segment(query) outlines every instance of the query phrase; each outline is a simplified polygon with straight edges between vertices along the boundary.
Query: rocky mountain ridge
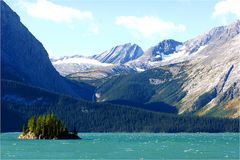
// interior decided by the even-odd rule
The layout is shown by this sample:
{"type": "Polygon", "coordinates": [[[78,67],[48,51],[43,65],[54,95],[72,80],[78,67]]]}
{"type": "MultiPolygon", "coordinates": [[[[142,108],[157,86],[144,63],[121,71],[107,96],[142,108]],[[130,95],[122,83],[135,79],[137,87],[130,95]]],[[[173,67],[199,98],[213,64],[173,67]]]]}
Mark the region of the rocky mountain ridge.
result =
{"type": "MultiPolygon", "coordinates": [[[[111,80],[111,78],[98,88],[97,93],[98,101],[118,101],[124,97],[124,100],[130,100],[137,94],[136,87],[140,91],[143,89],[141,85],[149,88],[153,93],[146,95],[149,98],[143,103],[162,101],[171,105],[177,106],[180,114],[191,113],[199,115],[205,115],[227,117],[239,117],[240,109],[240,81],[239,77],[240,69],[239,67],[240,63],[240,22],[239,20],[227,26],[216,27],[205,33],[183,43],[172,40],[166,40],[151,48],[138,58],[123,65],[133,69],[136,73],[134,77],[128,76],[115,80],[111,80]],[[151,75],[155,75],[150,70],[156,68],[164,68],[167,72],[161,74],[165,75],[168,72],[172,74],[172,77],[167,79],[162,79],[162,76],[157,77],[155,76],[151,77],[151,75]],[[172,87],[167,87],[166,83],[171,83],[171,85],[180,87],[176,92],[180,92],[175,95],[168,95],[173,98],[167,98],[164,89],[168,91],[172,87]],[[123,96],[127,93],[134,93],[134,95],[128,96],[123,96]],[[136,74],[140,71],[145,71],[145,74],[136,74]],[[116,86],[116,90],[120,94],[115,94],[115,84],[116,86]],[[110,90],[106,89],[108,86],[112,86],[110,90]],[[156,88],[152,90],[151,84],[156,88]],[[134,81],[141,83],[136,85],[134,81]],[[173,101],[175,97],[178,101],[173,101]],[[150,82],[150,86],[146,84],[150,82]],[[180,86],[176,83],[182,84],[180,86]]],[[[112,73],[104,77],[111,77],[112,73]]],[[[141,99],[135,96],[135,100],[141,99]]],[[[142,97],[141,100],[145,99],[146,97],[142,97]]],[[[84,76],[83,72],[80,76],[84,76]]]]}
{"type": "MultiPolygon", "coordinates": [[[[92,74],[94,69],[95,71],[100,66],[105,67],[107,71],[111,65],[110,69],[111,68],[118,68],[119,65],[124,66],[128,69],[129,67],[138,72],[164,65],[177,63],[186,61],[194,59],[195,55],[199,55],[199,51],[203,53],[202,50],[206,50],[205,48],[209,45],[221,45],[229,40],[235,36],[240,32],[239,26],[240,20],[237,21],[227,26],[216,27],[207,32],[200,35],[185,42],[180,42],[170,39],[164,40],[155,46],[151,47],[144,52],[142,50],[138,45],[129,43],[122,45],[116,46],[98,55],[87,57],[79,56],[75,56],[75,58],[85,58],[86,61],[81,62],[76,64],[73,59],[72,63],[71,60],[74,57],[63,57],[56,60],[68,59],[68,62],[56,63],[56,61],[52,60],[53,64],[60,74],[64,75],[72,74],[75,72],[86,72],[90,71],[92,74]],[[96,60],[94,64],[85,62],[96,60]],[[109,64],[107,68],[107,64],[109,64]],[[95,64],[98,63],[98,65],[95,64]]],[[[116,75],[113,71],[111,75],[116,75]]],[[[100,76],[99,78],[105,78],[100,76]]],[[[125,73],[123,69],[123,73],[125,73]]]]}
{"type": "Polygon", "coordinates": [[[128,44],[120,45],[116,46],[98,55],[96,55],[92,56],[92,58],[97,60],[103,63],[121,64],[123,64],[130,61],[134,60],[142,56],[143,52],[143,50],[139,46],[135,44],[127,43],[128,44]]]}
{"type": "MultiPolygon", "coordinates": [[[[62,77],[53,67],[43,46],[28,30],[21,22],[19,17],[5,3],[1,1],[1,38],[2,42],[1,51],[1,78],[5,80],[10,80],[41,88],[46,90],[89,100],[95,100],[99,102],[125,102],[123,103],[141,102],[143,106],[154,106],[156,110],[164,104],[166,106],[175,107],[179,114],[192,114],[234,118],[239,117],[240,109],[240,82],[239,78],[240,68],[240,20],[227,26],[217,27],[197,37],[182,43],[171,39],[163,41],[143,53],[139,46],[128,44],[117,46],[99,55],[91,57],[75,56],[52,59],[52,63],[61,74],[68,77],[62,77]],[[95,87],[83,83],[82,80],[89,81],[94,81],[95,87]],[[72,82],[70,79],[78,80],[72,82]]],[[[3,99],[9,99],[9,95],[4,95],[3,99]]]]}

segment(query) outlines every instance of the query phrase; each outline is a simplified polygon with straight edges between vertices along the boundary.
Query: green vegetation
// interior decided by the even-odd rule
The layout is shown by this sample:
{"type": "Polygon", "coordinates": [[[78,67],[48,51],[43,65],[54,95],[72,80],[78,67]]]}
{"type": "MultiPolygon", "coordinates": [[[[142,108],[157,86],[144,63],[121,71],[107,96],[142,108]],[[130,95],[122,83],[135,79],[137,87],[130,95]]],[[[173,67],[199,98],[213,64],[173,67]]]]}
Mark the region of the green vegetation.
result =
{"type": "MultiPolygon", "coordinates": [[[[180,68],[178,73],[174,76],[169,70],[169,68],[157,68],[145,71],[146,72],[137,73],[133,74],[116,76],[109,79],[100,84],[97,88],[97,92],[102,96],[98,99],[101,101],[102,100],[106,101],[110,103],[123,101],[125,103],[120,103],[120,104],[132,105],[132,103],[146,104],[159,102],[167,104],[173,107],[177,105],[186,94],[186,92],[182,90],[182,86],[186,75],[181,72],[182,67],[178,67],[180,68]],[[158,82],[154,84],[149,81],[152,79],[158,81],[158,82]],[[125,102],[129,101],[129,104],[125,102]]],[[[163,105],[158,105],[153,108],[152,105],[150,107],[146,105],[140,105],[139,108],[143,108],[152,110],[157,111],[162,111],[161,106],[163,105]]]]}
{"type": "Polygon", "coordinates": [[[72,138],[76,139],[78,137],[76,128],[75,128],[73,133],[71,134],[69,133],[67,129],[59,119],[52,113],[51,114],[47,114],[41,115],[37,117],[36,116],[32,116],[28,121],[27,126],[29,127],[23,129],[23,136],[29,133],[33,133],[34,136],[39,139],[55,139],[68,138],[72,138]]]}
{"type": "Polygon", "coordinates": [[[1,117],[2,121],[2,131],[21,131],[23,124],[26,124],[28,119],[34,115],[38,116],[47,113],[53,113],[62,120],[68,129],[74,130],[74,126],[80,132],[239,132],[239,119],[226,119],[205,117],[185,116],[181,116],[170,114],[149,111],[132,107],[102,103],[96,103],[84,101],[70,97],[52,93],[18,83],[8,82],[8,84],[2,85],[2,95],[18,95],[18,97],[14,96],[14,100],[9,99],[11,96],[6,97],[1,101],[2,113],[1,117]],[[20,100],[24,97],[24,101],[20,100]],[[40,99],[37,102],[36,99],[40,99]]]}
{"type": "Polygon", "coordinates": [[[149,101],[152,96],[154,95],[156,90],[158,86],[150,84],[149,82],[149,78],[157,78],[161,77],[162,80],[167,79],[171,77],[170,73],[163,70],[158,69],[155,69],[144,72],[127,75],[123,75],[111,78],[100,86],[98,87],[97,92],[101,93],[101,95],[100,100],[101,100],[105,99],[106,101],[121,100],[129,100],[135,102],[141,103],[145,103],[149,101]]]}

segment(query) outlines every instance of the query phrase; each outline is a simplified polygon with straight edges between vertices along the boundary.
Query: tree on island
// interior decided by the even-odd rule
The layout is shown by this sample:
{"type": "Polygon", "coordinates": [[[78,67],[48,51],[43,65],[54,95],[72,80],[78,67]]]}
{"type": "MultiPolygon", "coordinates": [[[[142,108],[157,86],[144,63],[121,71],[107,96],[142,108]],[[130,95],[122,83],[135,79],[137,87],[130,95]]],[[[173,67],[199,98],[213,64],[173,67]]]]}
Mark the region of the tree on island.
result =
{"type": "Polygon", "coordinates": [[[24,124],[22,130],[23,134],[27,134],[28,130],[28,129],[24,124]]]}
{"type": "Polygon", "coordinates": [[[77,133],[78,133],[76,128],[75,125],[72,133],[75,135],[77,135],[77,133]]]}
{"type": "Polygon", "coordinates": [[[75,126],[74,129],[73,134],[69,133],[66,127],[61,120],[60,120],[52,113],[50,114],[46,114],[38,116],[39,117],[33,116],[28,120],[27,127],[23,127],[23,132],[20,138],[23,137],[23,139],[29,139],[25,136],[31,134],[32,136],[30,137],[33,137],[37,139],[79,139],[78,135],[77,137],[77,132],[75,126]]]}

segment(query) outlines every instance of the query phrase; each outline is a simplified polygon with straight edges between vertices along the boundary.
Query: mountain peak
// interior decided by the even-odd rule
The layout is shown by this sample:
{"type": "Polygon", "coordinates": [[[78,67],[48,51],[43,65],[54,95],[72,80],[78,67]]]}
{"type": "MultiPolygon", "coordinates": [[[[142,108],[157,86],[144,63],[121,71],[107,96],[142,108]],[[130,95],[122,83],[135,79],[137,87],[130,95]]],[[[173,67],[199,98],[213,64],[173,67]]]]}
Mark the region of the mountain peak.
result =
{"type": "Polygon", "coordinates": [[[240,21],[238,18],[238,20],[234,22],[229,25],[225,26],[225,28],[231,31],[236,32],[236,34],[239,34],[240,32],[240,21]]]}
{"type": "MultiPolygon", "coordinates": [[[[178,41],[171,39],[165,39],[163,40],[158,44],[163,43],[171,43],[178,42],[178,41]]],[[[179,41],[179,43],[180,43],[180,42],[179,41]]]]}
{"type": "Polygon", "coordinates": [[[172,39],[167,39],[162,41],[155,46],[150,49],[151,51],[151,56],[150,61],[159,61],[164,60],[164,57],[169,55],[172,54],[178,50],[178,48],[183,44],[180,42],[176,41],[172,39]]]}
{"type": "Polygon", "coordinates": [[[127,43],[125,44],[116,46],[104,52],[99,55],[95,55],[91,58],[93,58],[101,62],[106,63],[123,64],[132,60],[134,60],[138,58],[143,55],[143,50],[136,44],[127,43]]]}
{"type": "Polygon", "coordinates": [[[203,33],[203,34],[196,37],[185,42],[184,45],[186,49],[186,53],[187,51],[190,55],[191,54],[197,51],[200,47],[205,46],[211,44],[221,44],[226,42],[233,38],[240,33],[240,22],[238,19],[237,21],[229,25],[216,27],[212,29],[207,32],[203,33]]]}

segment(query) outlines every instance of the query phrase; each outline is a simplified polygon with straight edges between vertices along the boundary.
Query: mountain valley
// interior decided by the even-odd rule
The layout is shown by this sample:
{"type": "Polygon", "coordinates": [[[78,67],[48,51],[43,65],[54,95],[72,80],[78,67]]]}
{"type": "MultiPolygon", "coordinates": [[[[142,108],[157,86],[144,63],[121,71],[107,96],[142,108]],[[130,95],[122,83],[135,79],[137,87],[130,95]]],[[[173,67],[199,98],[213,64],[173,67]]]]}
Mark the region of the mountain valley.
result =
{"type": "MultiPolygon", "coordinates": [[[[211,29],[211,30],[185,42],[180,42],[170,39],[162,41],[157,45],[148,49],[144,52],[140,52],[139,57],[124,61],[126,53],[114,51],[120,50],[128,51],[130,44],[122,45],[114,47],[110,50],[98,55],[91,57],[87,57],[91,60],[98,60],[102,65],[101,69],[98,67],[89,67],[82,70],[71,71],[66,77],[79,81],[83,81],[96,85],[96,98],[98,102],[106,101],[110,102],[123,101],[125,105],[127,100],[131,104],[136,103],[145,104],[155,102],[165,103],[178,108],[179,114],[185,114],[192,113],[200,116],[205,115],[237,118],[240,114],[240,106],[239,102],[240,94],[240,81],[239,77],[240,69],[239,67],[240,63],[240,22],[239,20],[234,23],[227,26],[222,26],[211,29]],[[95,57],[118,57],[117,61],[102,60],[95,57]],[[126,49],[122,48],[126,45],[126,49]],[[122,60],[118,58],[122,56],[122,60]]],[[[73,60],[71,63],[61,64],[62,68],[58,70],[59,66],[53,63],[57,70],[62,74],[63,70],[74,64],[73,60]]],[[[85,63],[78,63],[79,67],[85,63]]]]}
{"type": "Polygon", "coordinates": [[[50,58],[43,44],[35,38],[33,34],[25,27],[20,18],[4,1],[0,1],[1,5],[1,116],[2,125],[1,131],[19,131],[24,123],[33,115],[38,115],[53,112],[63,120],[70,129],[77,127],[78,131],[87,132],[239,132],[240,106],[240,20],[226,26],[217,27],[192,39],[182,42],[171,39],[163,40],[156,45],[144,51],[136,44],[127,43],[113,47],[101,53],[86,57],[82,55],[66,56],[59,58],[50,58]]]}

